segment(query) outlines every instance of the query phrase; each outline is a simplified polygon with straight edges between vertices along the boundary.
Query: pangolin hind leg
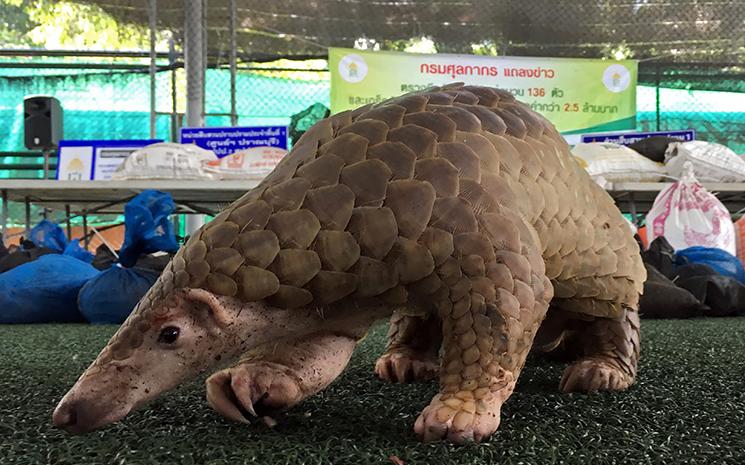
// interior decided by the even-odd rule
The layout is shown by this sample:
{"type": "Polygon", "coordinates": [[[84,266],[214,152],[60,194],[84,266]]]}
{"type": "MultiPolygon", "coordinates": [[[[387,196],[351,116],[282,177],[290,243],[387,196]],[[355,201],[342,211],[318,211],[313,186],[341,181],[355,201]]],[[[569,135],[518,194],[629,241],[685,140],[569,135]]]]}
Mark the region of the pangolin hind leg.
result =
{"type": "Polygon", "coordinates": [[[564,310],[552,302],[545,318],[538,329],[531,351],[538,354],[545,359],[559,362],[570,363],[575,361],[583,355],[583,346],[578,335],[584,332],[589,324],[595,321],[596,317],[564,310]]]}
{"type": "Polygon", "coordinates": [[[208,404],[223,416],[234,421],[247,422],[245,412],[254,416],[287,409],[325,388],[339,376],[348,363],[357,342],[355,338],[333,334],[317,333],[296,340],[286,339],[260,346],[247,353],[235,366],[219,371],[206,380],[208,404]]]}
{"type": "Polygon", "coordinates": [[[582,330],[573,336],[573,343],[580,346],[582,351],[580,358],[566,368],[560,383],[560,389],[564,392],[622,391],[631,386],[635,379],[640,352],[640,337],[639,332],[640,324],[638,312],[631,309],[625,309],[618,319],[598,317],[586,324],[582,330]]]}
{"type": "Polygon", "coordinates": [[[415,432],[424,441],[444,439],[457,443],[482,440],[492,434],[499,426],[501,406],[512,393],[538,327],[545,314],[552,295],[552,286],[546,277],[544,264],[537,249],[523,242],[522,248],[518,243],[519,254],[514,248],[495,250],[496,257],[482,268],[469,263],[473,255],[446,262],[437,269],[441,279],[448,284],[447,292],[438,293],[436,300],[443,327],[444,353],[440,375],[440,391],[424,410],[415,423],[415,432]]]}
{"type": "Polygon", "coordinates": [[[434,379],[439,370],[439,354],[442,338],[442,332],[439,318],[434,314],[413,315],[404,310],[395,312],[390,319],[388,335],[388,342],[385,352],[376,362],[375,371],[379,378],[393,382],[404,383],[434,379]]]}

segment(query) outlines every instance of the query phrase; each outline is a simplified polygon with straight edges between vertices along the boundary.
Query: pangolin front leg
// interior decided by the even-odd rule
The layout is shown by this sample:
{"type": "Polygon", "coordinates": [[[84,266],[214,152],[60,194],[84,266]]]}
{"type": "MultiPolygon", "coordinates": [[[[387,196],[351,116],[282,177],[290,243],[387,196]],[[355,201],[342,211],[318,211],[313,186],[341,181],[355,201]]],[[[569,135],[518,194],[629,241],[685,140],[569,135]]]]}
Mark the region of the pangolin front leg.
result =
{"type": "Polygon", "coordinates": [[[261,346],[249,352],[234,367],[221,370],[206,380],[208,404],[223,416],[234,421],[247,422],[245,412],[255,416],[285,410],[323,389],[339,376],[348,363],[356,344],[355,338],[331,334],[313,334],[297,340],[286,339],[261,346]]]}
{"type": "Polygon", "coordinates": [[[379,378],[393,382],[403,383],[433,379],[439,371],[439,353],[442,337],[440,320],[436,314],[413,315],[409,314],[405,310],[395,312],[390,319],[386,352],[376,361],[375,372],[379,378]]]}
{"type": "Polygon", "coordinates": [[[581,347],[583,354],[580,358],[565,369],[559,388],[564,392],[622,391],[634,384],[640,352],[640,324],[638,312],[627,308],[618,319],[598,318],[587,324],[581,332],[574,336],[577,343],[581,347]]]}
{"type": "Polygon", "coordinates": [[[424,441],[444,439],[457,443],[482,440],[492,434],[499,426],[501,406],[512,393],[538,327],[546,313],[553,289],[545,274],[545,266],[538,250],[526,236],[522,241],[513,236],[505,243],[492,239],[490,243],[498,245],[494,258],[483,265],[472,255],[451,258],[437,269],[442,281],[448,284],[447,292],[438,293],[437,304],[443,327],[444,353],[440,375],[440,391],[420,415],[415,424],[415,432],[424,441]]]}

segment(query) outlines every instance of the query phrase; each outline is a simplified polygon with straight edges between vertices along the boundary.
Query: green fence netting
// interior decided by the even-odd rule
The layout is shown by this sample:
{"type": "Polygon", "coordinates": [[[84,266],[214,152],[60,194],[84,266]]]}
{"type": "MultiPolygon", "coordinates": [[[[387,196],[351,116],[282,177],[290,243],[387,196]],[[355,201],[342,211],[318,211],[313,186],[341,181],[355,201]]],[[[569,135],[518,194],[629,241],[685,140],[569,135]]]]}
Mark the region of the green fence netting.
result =
{"type": "MultiPolygon", "coordinates": [[[[23,145],[23,98],[29,95],[53,95],[59,99],[64,110],[64,139],[147,139],[150,135],[150,77],[146,71],[88,70],[83,63],[79,69],[32,69],[4,68],[0,61],[0,122],[0,163],[41,163],[41,158],[20,159],[12,156],[12,152],[27,151],[23,145]]],[[[288,125],[292,116],[317,102],[329,106],[329,79],[327,71],[307,70],[303,69],[296,72],[238,70],[236,78],[236,100],[237,120],[239,125],[288,125]],[[299,73],[303,79],[293,77],[299,73]]],[[[177,129],[183,121],[185,80],[182,68],[156,73],[156,138],[172,141],[177,140],[177,129]]],[[[230,72],[224,69],[209,69],[206,75],[206,124],[210,126],[230,126],[230,72]]],[[[16,170],[0,171],[0,178],[42,178],[42,171],[16,170]]],[[[25,217],[24,205],[10,203],[10,225],[22,225],[25,217]]],[[[43,213],[35,207],[32,211],[32,221],[38,220],[43,213]]]]}
{"type": "MultiPolygon", "coordinates": [[[[69,74],[11,75],[4,73],[0,62],[0,118],[5,124],[0,125],[0,152],[23,151],[23,98],[29,95],[53,95],[59,99],[64,110],[64,138],[69,139],[142,139],[150,137],[150,79],[147,73],[122,72],[69,74]]],[[[266,76],[264,72],[239,71],[236,81],[238,123],[242,125],[287,124],[291,115],[300,111],[315,103],[329,104],[328,73],[321,71],[312,72],[319,78],[312,80],[301,80],[266,76]]],[[[156,76],[156,138],[173,140],[172,124],[179,124],[182,119],[184,88],[182,70],[158,72],[156,76]],[[174,80],[177,93],[172,93],[174,80]]],[[[206,80],[206,109],[208,126],[230,125],[230,73],[226,70],[208,70],[206,80]]]]}
{"type": "MultiPolygon", "coordinates": [[[[26,95],[43,94],[55,95],[60,100],[64,109],[64,135],[66,139],[141,139],[150,137],[150,78],[146,72],[88,72],[83,70],[58,72],[11,74],[0,64],[0,118],[5,124],[0,125],[0,152],[23,151],[23,100],[26,95]]],[[[697,90],[669,87],[656,88],[645,83],[638,89],[638,128],[642,130],[695,128],[702,139],[719,142],[740,153],[745,152],[745,93],[697,90]]],[[[237,111],[238,123],[242,125],[287,124],[291,115],[315,103],[329,104],[329,81],[327,71],[297,71],[312,78],[300,79],[272,76],[273,72],[240,70],[236,79],[237,111]]],[[[156,74],[156,137],[174,141],[174,126],[181,124],[185,86],[182,69],[163,71],[156,74]]],[[[207,70],[205,108],[208,126],[230,125],[230,72],[223,69],[207,70]]]]}
{"type": "MultiPolygon", "coordinates": [[[[23,100],[26,95],[43,94],[54,95],[60,100],[64,109],[64,138],[69,139],[141,139],[150,137],[150,78],[146,70],[90,69],[82,62],[78,69],[16,68],[0,62],[0,137],[0,152],[23,151],[23,100]]],[[[702,74],[687,85],[681,80],[685,75],[678,67],[676,72],[660,70],[660,87],[654,80],[657,72],[655,67],[640,69],[640,84],[637,95],[637,130],[695,129],[700,139],[714,141],[728,146],[740,154],[745,154],[745,92],[725,92],[704,90],[718,86],[707,86],[702,74]]],[[[308,69],[305,62],[294,62],[297,70],[286,64],[282,71],[239,69],[236,78],[236,108],[238,125],[289,124],[290,116],[316,103],[329,105],[329,73],[322,69],[308,69]]],[[[185,98],[185,77],[182,68],[177,67],[156,73],[156,138],[174,141],[182,120],[185,98]]],[[[208,69],[206,76],[206,123],[210,126],[230,126],[230,72],[226,69],[208,69]]],[[[40,172],[0,171],[0,177],[42,177],[40,172]]],[[[11,205],[11,219],[15,224],[23,221],[23,206],[11,205]]],[[[0,160],[6,163],[13,161],[12,156],[0,160]]],[[[743,90],[736,85],[731,90],[743,90]]]]}

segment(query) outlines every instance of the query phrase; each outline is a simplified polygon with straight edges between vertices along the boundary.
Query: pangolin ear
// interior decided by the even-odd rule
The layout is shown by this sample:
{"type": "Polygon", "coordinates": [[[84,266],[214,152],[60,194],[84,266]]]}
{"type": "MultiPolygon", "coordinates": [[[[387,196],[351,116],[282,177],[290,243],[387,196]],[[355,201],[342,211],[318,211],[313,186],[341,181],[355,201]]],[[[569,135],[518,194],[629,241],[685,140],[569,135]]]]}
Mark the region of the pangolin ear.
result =
{"type": "Polygon", "coordinates": [[[183,297],[187,304],[191,304],[202,308],[205,318],[212,321],[215,325],[222,328],[228,326],[235,317],[233,309],[228,308],[212,293],[203,289],[188,288],[184,290],[183,297]]]}

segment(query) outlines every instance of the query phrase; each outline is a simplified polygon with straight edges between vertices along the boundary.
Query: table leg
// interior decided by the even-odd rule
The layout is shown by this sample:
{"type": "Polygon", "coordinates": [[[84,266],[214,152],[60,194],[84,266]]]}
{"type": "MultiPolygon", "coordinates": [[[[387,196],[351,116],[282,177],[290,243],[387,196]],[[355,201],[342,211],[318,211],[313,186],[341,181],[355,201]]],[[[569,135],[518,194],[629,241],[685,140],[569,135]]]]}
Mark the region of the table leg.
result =
{"type": "Polygon", "coordinates": [[[71,240],[72,236],[71,215],[70,209],[70,205],[66,203],[65,207],[66,223],[66,229],[68,240],[71,240]]]}
{"type": "Polygon", "coordinates": [[[174,212],[172,215],[172,222],[174,233],[177,237],[177,239],[180,235],[180,232],[181,214],[174,212]]]}
{"type": "Polygon", "coordinates": [[[88,249],[87,248],[89,244],[88,232],[87,217],[87,211],[84,210],[82,214],[83,222],[83,236],[84,248],[88,249]]]}
{"type": "Polygon", "coordinates": [[[1,215],[2,225],[2,238],[4,239],[7,234],[8,210],[8,194],[7,190],[3,190],[0,192],[2,199],[2,211],[1,215]]]}
{"type": "Polygon", "coordinates": [[[638,216],[634,197],[633,193],[629,193],[629,208],[632,219],[632,221],[636,227],[640,225],[638,216]]]}
{"type": "Polygon", "coordinates": [[[28,197],[25,197],[24,201],[25,205],[25,230],[26,237],[27,239],[30,235],[31,227],[31,213],[30,202],[28,197]]]}

